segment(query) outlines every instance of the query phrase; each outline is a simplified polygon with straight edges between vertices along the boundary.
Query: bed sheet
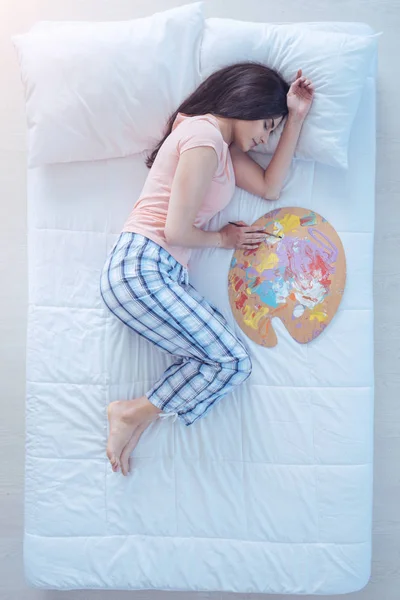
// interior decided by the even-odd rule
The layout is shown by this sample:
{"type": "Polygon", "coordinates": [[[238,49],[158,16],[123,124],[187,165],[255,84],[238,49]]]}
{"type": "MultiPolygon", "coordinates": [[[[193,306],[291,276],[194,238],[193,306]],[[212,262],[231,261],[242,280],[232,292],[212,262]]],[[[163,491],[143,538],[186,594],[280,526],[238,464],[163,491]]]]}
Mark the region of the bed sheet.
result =
{"type": "MultiPolygon", "coordinates": [[[[252,355],[253,375],[191,428],[162,419],[146,430],[133,454],[133,470],[128,479],[111,471],[105,452],[108,432],[106,410],[109,401],[142,395],[174,359],[135,334],[106,311],[99,293],[100,271],[143,184],[148,171],[141,155],[114,160],[46,166],[28,170],[28,246],[29,288],[27,344],[24,566],[26,581],[33,587],[60,589],[149,589],[291,594],[344,594],[363,588],[370,577],[371,545],[374,370],[373,353],[373,296],[372,292],[375,178],[375,62],[351,132],[348,172],[308,161],[294,160],[279,201],[268,202],[237,188],[232,202],[205,227],[216,231],[232,219],[253,222],[266,212],[280,206],[301,206],[319,212],[336,228],[344,245],[347,262],[347,284],[340,308],[328,328],[309,345],[296,344],[278,319],[273,320],[279,343],[272,349],[260,347],[245,336],[233,318],[228,299],[227,277],[233,251],[215,248],[194,249],[189,265],[190,282],[219,308],[252,355]]],[[[340,28],[365,30],[364,24],[329,24],[340,28]]],[[[254,155],[265,167],[271,157],[254,155]]]]}

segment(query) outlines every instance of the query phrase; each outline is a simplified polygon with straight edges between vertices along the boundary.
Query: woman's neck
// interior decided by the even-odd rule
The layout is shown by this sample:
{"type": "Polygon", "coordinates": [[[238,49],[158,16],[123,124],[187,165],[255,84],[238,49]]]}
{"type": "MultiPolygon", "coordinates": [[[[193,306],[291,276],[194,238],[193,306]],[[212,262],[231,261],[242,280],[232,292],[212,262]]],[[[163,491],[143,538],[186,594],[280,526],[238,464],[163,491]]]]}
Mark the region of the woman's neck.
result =
{"type": "Polygon", "coordinates": [[[229,145],[232,143],[233,139],[233,120],[229,118],[220,117],[214,116],[214,117],[218,122],[220,130],[225,142],[229,145]]]}

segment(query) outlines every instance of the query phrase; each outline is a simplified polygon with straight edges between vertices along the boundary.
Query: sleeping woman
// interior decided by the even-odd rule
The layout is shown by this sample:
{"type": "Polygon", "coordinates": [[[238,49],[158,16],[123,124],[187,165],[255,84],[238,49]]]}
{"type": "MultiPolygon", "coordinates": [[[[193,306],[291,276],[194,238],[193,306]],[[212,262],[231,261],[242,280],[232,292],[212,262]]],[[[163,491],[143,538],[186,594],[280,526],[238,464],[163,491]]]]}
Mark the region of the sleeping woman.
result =
{"type": "Polygon", "coordinates": [[[172,417],[189,426],[205,416],[217,402],[250,377],[252,365],[248,352],[217,308],[189,283],[188,261],[193,248],[214,247],[227,249],[258,248],[267,235],[241,221],[226,225],[218,231],[206,231],[201,228],[231,201],[236,185],[267,200],[278,200],[302,127],[313,100],[313,83],[299,70],[291,86],[275,71],[259,63],[243,62],[228,66],[213,73],[178,107],[167,123],[165,135],[145,162],[150,170],[141,193],[102,269],[100,287],[102,299],[112,314],[131,329],[176,359],[143,396],[113,401],[108,405],[109,435],[106,452],[113,470],[127,475],[130,470],[129,458],[145,429],[157,418],[172,417]],[[279,144],[267,168],[263,169],[246,153],[259,144],[265,144],[283,120],[285,121],[279,144]]]}

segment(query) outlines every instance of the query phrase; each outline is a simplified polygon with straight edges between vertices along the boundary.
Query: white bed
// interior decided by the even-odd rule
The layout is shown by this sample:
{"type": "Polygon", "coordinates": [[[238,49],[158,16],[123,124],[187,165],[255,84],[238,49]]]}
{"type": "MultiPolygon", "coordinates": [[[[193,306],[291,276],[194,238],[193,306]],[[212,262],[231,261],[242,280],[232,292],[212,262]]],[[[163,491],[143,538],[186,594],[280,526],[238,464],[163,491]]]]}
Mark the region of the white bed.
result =
{"type": "MultiPolygon", "coordinates": [[[[237,189],[231,204],[209,223],[208,229],[218,229],[233,219],[251,223],[274,207],[299,206],[317,211],[337,229],[346,251],[347,283],[340,309],[326,330],[314,341],[304,346],[294,342],[278,319],[273,320],[279,344],[269,350],[250,341],[236,324],[229,307],[227,277],[233,251],[210,248],[194,250],[189,265],[190,283],[217,305],[251,353],[254,371],[248,381],[216,405],[209,415],[187,429],[180,421],[160,420],[145,431],[133,455],[133,467],[129,478],[112,472],[105,452],[108,433],[106,407],[110,401],[143,395],[174,359],[132,332],[106,310],[99,293],[99,274],[148,173],[141,155],[112,160],[52,165],[28,169],[28,234],[29,296],[27,344],[26,445],[24,568],[29,586],[64,590],[78,588],[201,591],[290,594],[344,594],[364,588],[370,576],[371,552],[374,370],[373,357],[373,296],[372,292],[375,179],[375,61],[351,133],[348,171],[295,159],[279,202],[268,202],[237,189]]],[[[339,28],[370,33],[370,28],[361,24],[337,24],[339,28]]]]}

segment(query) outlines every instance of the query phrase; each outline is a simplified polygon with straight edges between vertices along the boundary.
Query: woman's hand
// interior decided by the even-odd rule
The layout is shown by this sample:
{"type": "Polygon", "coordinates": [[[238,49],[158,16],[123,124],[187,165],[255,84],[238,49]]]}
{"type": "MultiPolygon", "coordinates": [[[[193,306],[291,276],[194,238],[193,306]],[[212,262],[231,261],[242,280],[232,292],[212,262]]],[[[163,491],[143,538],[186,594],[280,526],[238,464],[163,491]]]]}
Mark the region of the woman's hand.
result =
{"type": "Polygon", "coordinates": [[[297,73],[295,81],[290,86],[287,96],[287,104],[290,115],[300,120],[304,120],[311,106],[314,95],[314,88],[311,80],[303,76],[302,75],[302,69],[299,69],[297,73]]]}
{"type": "Polygon", "coordinates": [[[269,237],[260,226],[251,226],[242,221],[237,221],[236,225],[228,224],[220,230],[223,242],[222,247],[226,249],[241,248],[247,248],[258,249],[259,245],[269,237]]]}

